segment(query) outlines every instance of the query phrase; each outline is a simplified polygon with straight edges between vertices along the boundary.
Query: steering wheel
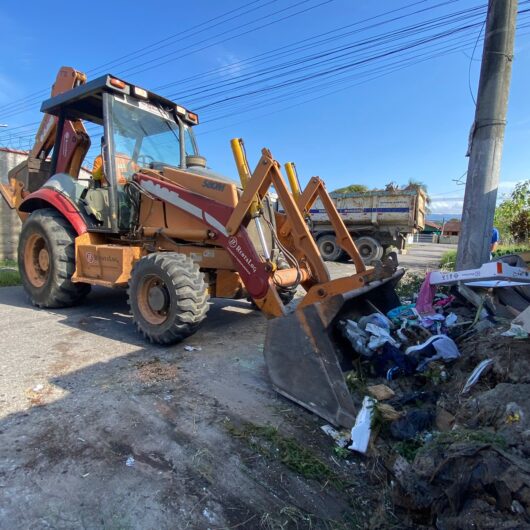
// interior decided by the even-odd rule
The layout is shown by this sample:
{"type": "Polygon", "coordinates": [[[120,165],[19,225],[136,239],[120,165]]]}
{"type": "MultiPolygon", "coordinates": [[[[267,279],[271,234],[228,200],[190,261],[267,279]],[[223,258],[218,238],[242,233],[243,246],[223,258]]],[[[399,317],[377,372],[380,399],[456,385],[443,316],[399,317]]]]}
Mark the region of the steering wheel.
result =
{"type": "Polygon", "coordinates": [[[150,163],[154,162],[154,158],[153,157],[149,155],[144,154],[138,156],[136,161],[137,165],[142,166],[142,167],[149,166],[150,163]]]}
{"type": "Polygon", "coordinates": [[[127,162],[126,171],[126,176],[130,177],[137,172],[140,167],[145,167],[145,166],[149,167],[150,163],[154,162],[154,158],[152,156],[143,154],[145,155],[139,155],[136,162],[129,158],[127,162]]]}

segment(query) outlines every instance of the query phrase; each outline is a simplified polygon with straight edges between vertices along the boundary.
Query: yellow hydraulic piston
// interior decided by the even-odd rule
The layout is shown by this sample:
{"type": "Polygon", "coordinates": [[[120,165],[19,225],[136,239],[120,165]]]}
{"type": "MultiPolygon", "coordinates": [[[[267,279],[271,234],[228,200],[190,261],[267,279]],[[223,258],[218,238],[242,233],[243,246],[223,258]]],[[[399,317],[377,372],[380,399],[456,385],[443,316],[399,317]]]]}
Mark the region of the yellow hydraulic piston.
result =
{"type": "MultiPolygon", "coordinates": [[[[245,189],[251,177],[247,159],[245,153],[243,140],[240,138],[233,138],[230,142],[239,175],[243,189],[245,189]]],[[[252,218],[259,216],[259,207],[258,198],[254,197],[251,203],[249,211],[252,218]]]]}
{"type": "MultiPolygon", "coordinates": [[[[251,177],[250,171],[245,153],[243,140],[240,138],[231,139],[231,146],[239,175],[243,189],[245,189],[251,177]]],[[[260,221],[260,216],[261,214],[259,200],[255,195],[251,202],[249,210],[250,216],[254,221],[265,259],[270,262],[270,252],[269,252],[265,236],[260,221]]]]}
{"type": "Polygon", "coordinates": [[[297,202],[301,193],[300,189],[300,185],[294,162],[286,162],[285,167],[286,171],[290,185],[293,197],[297,202]]]}

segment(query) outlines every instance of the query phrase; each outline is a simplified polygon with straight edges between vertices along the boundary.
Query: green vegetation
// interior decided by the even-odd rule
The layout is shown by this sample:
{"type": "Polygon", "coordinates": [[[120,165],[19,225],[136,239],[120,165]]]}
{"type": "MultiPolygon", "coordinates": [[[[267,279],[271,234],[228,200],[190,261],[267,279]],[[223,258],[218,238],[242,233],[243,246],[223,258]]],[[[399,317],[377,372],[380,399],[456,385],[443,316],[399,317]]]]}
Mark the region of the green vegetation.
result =
{"type": "Polygon", "coordinates": [[[457,251],[455,250],[449,250],[442,255],[440,262],[440,268],[447,270],[455,270],[456,262],[457,251]]]}
{"type": "Polygon", "coordinates": [[[498,228],[500,232],[501,240],[506,244],[515,244],[528,243],[530,236],[530,179],[517,184],[511,194],[504,198],[495,211],[494,226],[498,228]]]}
{"type": "MultiPolygon", "coordinates": [[[[497,249],[493,254],[493,258],[511,254],[530,251],[530,245],[500,245],[497,249]]],[[[457,250],[450,250],[442,255],[440,263],[440,268],[447,270],[455,270],[457,250]]]]}
{"type": "Polygon", "coordinates": [[[367,186],[360,184],[351,184],[351,185],[341,188],[334,190],[333,193],[338,193],[342,194],[349,193],[364,193],[369,191],[369,188],[367,186]]]}
{"type": "Polygon", "coordinates": [[[21,282],[17,264],[14,260],[0,260],[0,287],[12,286],[16,285],[20,285],[21,282]]]}
{"type": "Polygon", "coordinates": [[[451,431],[440,433],[438,434],[427,444],[423,447],[427,448],[429,444],[448,445],[455,443],[474,442],[494,445],[502,449],[507,449],[507,444],[506,439],[501,435],[490,432],[491,431],[479,430],[456,429],[451,431]]]}
{"type": "Polygon", "coordinates": [[[402,278],[399,282],[396,287],[396,292],[400,299],[401,300],[412,300],[414,295],[418,293],[421,286],[425,278],[425,274],[416,273],[410,272],[406,272],[402,278]]]}
{"type": "Polygon", "coordinates": [[[414,438],[414,439],[397,442],[394,447],[395,451],[407,460],[407,461],[412,462],[418,452],[423,446],[423,441],[419,438],[414,438]]]}
{"type": "Polygon", "coordinates": [[[227,423],[226,428],[231,435],[244,441],[253,450],[269,459],[278,460],[288,468],[305,478],[316,480],[323,484],[329,484],[338,490],[343,490],[348,484],[340,477],[324,462],[312,452],[293,438],[281,435],[277,428],[269,425],[265,426],[260,426],[250,423],[245,423],[240,429],[231,423],[227,423]]]}

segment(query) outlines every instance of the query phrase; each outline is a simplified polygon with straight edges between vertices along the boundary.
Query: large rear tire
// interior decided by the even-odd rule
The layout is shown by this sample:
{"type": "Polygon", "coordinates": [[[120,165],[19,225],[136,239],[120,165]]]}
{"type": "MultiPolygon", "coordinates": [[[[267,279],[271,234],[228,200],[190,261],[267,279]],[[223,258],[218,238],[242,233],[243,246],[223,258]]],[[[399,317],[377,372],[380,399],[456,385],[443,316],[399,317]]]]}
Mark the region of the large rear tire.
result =
{"type": "Polygon", "coordinates": [[[35,210],[23,223],[18,246],[18,263],[23,286],[30,297],[33,304],[39,307],[53,308],[66,307],[76,304],[90,292],[90,285],[85,283],[72,283],[71,278],[75,270],[75,232],[66,219],[57,211],[51,208],[35,210]]]}
{"type": "Polygon", "coordinates": [[[151,254],[139,260],[135,265],[132,272],[128,291],[129,303],[134,320],[140,333],[151,342],[159,344],[170,344],[178,342],[195,333],[207,313],[209,296],[207,286],[198,267],[187,255],[167,252],[151,254]]]}
{"type": "Polygon", "coordinates": [[[337,243],[336,238],[334,234],[325,234],[317,238],[317,245],[323,259],[327,261],[338,261],[344,257],[345,253],[337,243]]]}
{"type": "Polygon", "coordinates": [[[364,236],[356,239],[355,244],[364,263],[368,265],[374,261],[379,260],[383,257],[384,251],[383,247],[379,241],[374,238],[368,236],[364,236]]]}

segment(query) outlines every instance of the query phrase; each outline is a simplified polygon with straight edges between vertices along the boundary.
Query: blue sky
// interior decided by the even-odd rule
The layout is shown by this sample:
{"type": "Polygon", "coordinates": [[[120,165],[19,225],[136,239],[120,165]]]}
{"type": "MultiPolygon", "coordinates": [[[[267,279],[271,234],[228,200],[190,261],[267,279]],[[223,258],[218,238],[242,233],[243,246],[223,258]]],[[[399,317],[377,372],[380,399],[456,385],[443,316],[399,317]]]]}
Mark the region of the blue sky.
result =
{"type": "MultiPolygon", "coordinates": [[[[315,63],[288,66],[282,62],[315,53],[324,53],[337,46],[347,46],[438,17],[487,4],[485,0],[385,0],[377,2],[346,0],[267,0],[243,2],[239,0],[181,2],[158,0],[152,3],[92,0],[86,7],[63,0],[51,0],[44,11],[41,2],[4,0],[0,8],[0,46],[3,52],[0,67],[0,122],[10,126],[0,130],[0,145],[26,148],[37,126],[42,89],[49,89],[61,65],[73,66],[92,77],[106,69],[141,86],[152,88],[173,84],[157,91],[198,112],[202,123],[196,130],[200,147],[212,169],[236,177],[229,144],[230,137],[244,137],[251,165],[257,161],[262,147],[269,147],[280,162],[295,160],[302,182],[319,174],[331,189],[356,182],[379,188],[391,180],[403,185],[411,178],[426,182],[434,200],[433,211],[451,214],[459,209],[458,201],[448,200],[463,196],[463,187],[453,182],[468,168],[465,154],[474,108],[469,85],[476,95],[482,45],[480,38],[472,62],[471,56],[481,28],[481,12],[461,23],[453,22],[449,29],[462,24],[475,24],[468,30],[416,47],[407,55],[373,56],[443,30],[418,31],[399,41],[395,36],[377,47],[366,44],[352,60],[372,57],[373,61],[347,69],[332,77],[323,74],[279,89],[270,88],[279,81],[320,72],[342,61],[329,54],[315,63]],[[262,76],[260,70],[276,65],[286,77],[262,76]],[[299,41],[310,48],[282,56],[299,41]],[[255,90],[262,92],[219,103],[223,99],[255,90]],[[395,60],[409,60],[412,64],[405,68],[395,60]],[[213,94],[204,91],[218,85],[213,94]],[[97,68],[112,61],[108,68],[97,68]]],[[[521,15],[517,40],[499,194],[509,191],[515,182],[529,177],[530,103],[528,92],[530,65],[530,16],[521,15]]]]}

